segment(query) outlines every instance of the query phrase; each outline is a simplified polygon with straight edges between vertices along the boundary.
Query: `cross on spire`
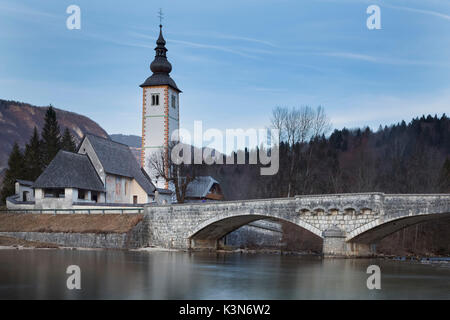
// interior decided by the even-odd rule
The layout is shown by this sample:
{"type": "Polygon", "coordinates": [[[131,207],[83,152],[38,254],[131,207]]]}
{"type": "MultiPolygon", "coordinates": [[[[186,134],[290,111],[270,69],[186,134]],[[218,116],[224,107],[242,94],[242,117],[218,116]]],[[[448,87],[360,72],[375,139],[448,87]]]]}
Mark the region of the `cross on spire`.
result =
{"type": "Polygon", "coordinates": [[[160,7],[158,14],[158,16],[160,20],[160,25],[162,25],[163,15],[164,15],[161,8],[160,7]]]}

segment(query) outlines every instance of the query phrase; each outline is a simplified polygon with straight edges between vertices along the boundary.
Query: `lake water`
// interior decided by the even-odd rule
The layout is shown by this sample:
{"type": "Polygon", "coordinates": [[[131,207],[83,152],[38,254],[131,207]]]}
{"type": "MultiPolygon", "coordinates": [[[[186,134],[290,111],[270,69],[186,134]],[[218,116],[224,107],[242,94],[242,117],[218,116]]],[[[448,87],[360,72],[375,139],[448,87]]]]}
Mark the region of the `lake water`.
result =
{"type": "Polygon", "coordinates": [[[219,253],[147,252],[92,250],[0,250],[0,299],[450,299],[450,267],[377,259],[321,259],[317,257],[286,256],[262,254],[219,253]],[[367,290],[366,281],[369,276],[366,272],[368,266],[375,264],[381,267],[381,290],[367,290]],[[66,286],[68,275],[65,268],[70,265],[78,265],[81,269],[81,290],[68,290],[66,286]]]}

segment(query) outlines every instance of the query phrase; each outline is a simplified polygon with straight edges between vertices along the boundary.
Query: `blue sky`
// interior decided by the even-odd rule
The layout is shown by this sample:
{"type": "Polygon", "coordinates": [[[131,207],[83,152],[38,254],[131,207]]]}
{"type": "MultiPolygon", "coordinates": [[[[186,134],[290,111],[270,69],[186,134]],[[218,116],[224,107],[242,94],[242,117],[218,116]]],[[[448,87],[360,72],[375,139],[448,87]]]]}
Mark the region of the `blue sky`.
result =
{"type": "Polygon", "coordinates": [[[323,0],[297,1],[278,0],[204,1],[191,0],[155,1],[108,1],[60,0],[36,1],[0,0],[0,98],[16,100],[38,105],[51,105],[86,115],[99,123],[109,133],[141,134],[142,90],[139,86],[150,74],[149,65],[153,58],[159,22],[156,12],[162,7],[165,17],[163,22],[169,60],[173,66],[172,77],[183,92],[180,101],[181,126],[191,130],[194,120],[203,120],[203,128],[260,128],[268,125],[272,108],[278,106],[323,105],[336,128],[370,125],[374,128],[429,113],[434,114],[450,113],[450,0],[368,1],[323,0]],[[366,26],[366,7],[375,3],[381,7],[381,30],[368,30],[366,26]],[[81,9],[81,30],[67,30],[66,25],[66,7],[76,3],[81,9]]]}

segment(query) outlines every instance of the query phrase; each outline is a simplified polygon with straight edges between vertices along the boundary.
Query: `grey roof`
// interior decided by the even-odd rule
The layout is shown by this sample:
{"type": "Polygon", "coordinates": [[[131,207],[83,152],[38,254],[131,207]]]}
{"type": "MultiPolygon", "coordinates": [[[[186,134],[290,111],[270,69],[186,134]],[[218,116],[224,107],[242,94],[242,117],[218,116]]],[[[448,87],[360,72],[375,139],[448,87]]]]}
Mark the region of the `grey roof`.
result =
{"type": "Polygon", "coordinates": [[[182,91],[177,87],[177,86],[175,82],[170,76],[171,75],[160,73],[156,73],[146,79],[144,83],[139,86],[142,87],[151,86],[164,85],[168,85],[172,87],[174,89],[180,92],[182,91]]]}
{"type": "Polygon", "coordinates": [[[134,178],[147,194],[154,194],[155,187],[146,173],[140,166],[137,161],[131,150],[127,145],[120,143],[101,137],[96,136],[88,133],[83,140],[87,138],[91,144],[106,173],[123,176],[131,178],[134,178]]]}
{"type": "Polygon", "coordinates": [[[103,184],[95,169],[87,155],[69,152],[61,150],[38,178],[33,185],[34,188],[75,188],[96,191],[105,191],[103,184]]]}
{"type": "Polygon", "coordinates": [[[35,204],[35,201],[19,201],[20,195],[13,195],[8,197],[7,196],[6,201],[7,201],[14,204],[35,204]]]}
{"type": "Polygon", "coordinates": [[[210,176],[198,176],[200,177],[196,177],[193,181],[189,183],[186,189],[186,195],[184,196],[191,198],[191,197],[200,198],[204,197],[207,195],[211,188],[215,183],[218,184],[220,183],[210,176]]]}
{"type": "Polygon", "coordinates": [[[29,186],[31,187],[32,186],[34,182],[32,181],[18,179],[15,181],[19,182],[20,185],[29,186]]]}
{"type": "Polygon", "coordinates": [[[168,189],[158,188],[156,189],[159,193],[166,194],[171,194],[174,192],[168,189]]]}

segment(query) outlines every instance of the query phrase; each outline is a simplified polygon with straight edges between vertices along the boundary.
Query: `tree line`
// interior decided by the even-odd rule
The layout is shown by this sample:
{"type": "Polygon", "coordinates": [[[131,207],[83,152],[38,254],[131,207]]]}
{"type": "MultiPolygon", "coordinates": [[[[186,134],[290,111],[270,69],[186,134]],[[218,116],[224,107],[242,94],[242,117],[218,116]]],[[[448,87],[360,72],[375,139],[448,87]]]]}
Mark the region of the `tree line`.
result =
{"type": "MultiPolygon", "coordinates": [[[[330,123],[322,108],[312,109],[308,107],[297,108],[275,108],[272,117],[272,126],[280,130],[279,159],[279,172],[272,176],[260,176],[259,165],[199,165],[198,174],[209,174],[222,183],[228,200],[282,197],[298,195],[341,193],[375,192],[396,193],[450,193],[450,118],[444,113],[441,117],[428,115],[413,119],[408,124],[404,121],[390,126],[380,127],[375,131],[368,127],[352,129],[342,128],[329,133],[330,123]]],[[[259,149],[246,150],[246,159],[259,149]]]]}
{"type": "Polygon", "coordinates": [[[8,160],[8,167],[6,171],[2,189],[0,193],[1,202],[5,203],[6,198],[15,194],[15,183],[17,179],[35,181],[41,174],[61,149],[72,152],[76,152],[76,144],[68,128],[65,128],[62,136],[54,108],[51,105],[47,110],[45,115],[44,126],[40,135],[36,127],[34,127],[33,135],[22,151],[17,142],[15,142],[8,160]]]}
{"type": "MultiPolygon", "coordinates": [[[[445,114],[439,117],[430,115],[414,118],[408,124],[404,121],[390,126],[380,126],[376,131],[368,127],[351,129],[345,128],[330,132],[329,120],[322,108],[312,109],[308,107],[300,108],[274,108],[272,116],[272,127],[280,130],[279,159],[279,172],[272,176],[260,176],[259,165],[200,165],[197,169],[197,175],[210,175],[220,182],[227,200],[274,198],[298,195],[371,192],[398,193],[450,193],[450,118],[445,114]]],[[[383,239],[379,245],[381,252],[401,254],[406,253],[421,253],[450,254],[450,235],[448,231],[450,219],[441,219],[407,228],[383,239]]],[[[283,225],[283,242],[287,244],[287,248],[298,250],[310,250],[319,246],[320,239],[289,225],[283,225]]],[[[245,149],[246,159],[250,157],[252,152],[259,151],[245,149]]]]}

